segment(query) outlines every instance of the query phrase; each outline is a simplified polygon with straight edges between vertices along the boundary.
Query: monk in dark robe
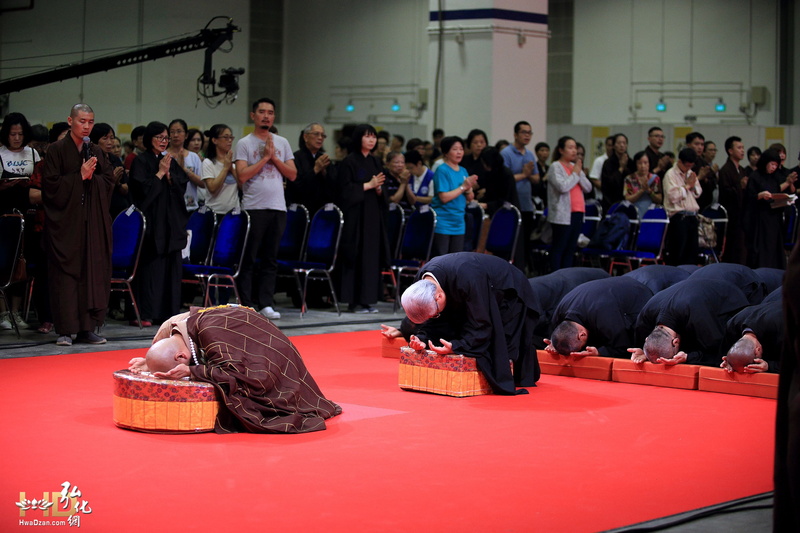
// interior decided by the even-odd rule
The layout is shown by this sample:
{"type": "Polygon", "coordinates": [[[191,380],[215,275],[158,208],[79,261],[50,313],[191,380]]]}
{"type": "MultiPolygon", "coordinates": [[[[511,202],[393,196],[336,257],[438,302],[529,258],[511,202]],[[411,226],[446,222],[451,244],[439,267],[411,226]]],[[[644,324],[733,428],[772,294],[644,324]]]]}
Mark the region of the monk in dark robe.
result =
{"type": "Polygon", "coordinates": [[[781,357],[781,364],[777,402],[774,479],[773,532],[795,532],[800,530],[800,459],[800,389],[800,308],[800,246],[796,244],[789,259],[783,289],[784,331],[785,335],[781,357]]]}
{"type": "Polygon", "coordinates": [[[539,315],[536,299],[528,281],[520,270],[499,257],[469,252],[460,252],[437,257],[425,264],[418,273],[415,282],[403,293],[402,302],[408,321],[421,325],[409,342],[412,349],[423,349],[427,340],[430,349],[442,355],[454,353],[476,358],[476,363],[496,394],[525,394],[525,390],[517,391],[515,386],[534,387],[540,372],[532,337],[539,315]],[[440,331],[451,331],[453,335],[449,340],[439,336],[440,331]],[[509,360],[513,363],[514,370],[512,375],[509,360]]]}
{"type": "Polygon", "coordinates": [[[646,285],[654,294],[675,284],[688,278],[691,274],[686,270],[674,266],[654,264],[638,268],[623,275],[623,277],[628,277],[636,280],[646,285]]]}
{"type": "Polygon", "coordinates": [[[72,334],[78,333],[75,341],[101,345],[107,340],[91,331],[104,322],[110,289],[112,240],[112,223],[109,212],[110,200],[115,184],[112,168],[99,147],[83,141],[90,133],[94,124],[94,113],[87,104],[75,104],[68,119],[70,133],[50,146],[42,167],[42,195],[45,215],[44,234],[44,245],[47,255],[50,292],[53,320],[58,337],[57,344],[67,346],[72,344],[72,334]]]}
{"type": "Polygon", "coordinates": [[[302,433],[326,429],[324,420],[342,413],[341,407],[325,398],[292,342],[270,321],[251,308],[232,305],[208,308],[191,308],[189,312],[174,316],[163,324],[145,358],[135,358],[129,362],[131,373],[150,371],[158,378],[179,379],[185,377],[214,385],[221,403],[215,426],[216,433],[252,432],[257,433],[302,433]]]}
{"type": "Polygon", "coordinates": [[[723,350],[728,352],[724,357],[721,367],[727,370],[747,373],[764,372],[778,373],[780,369],[780,353],[783,342],[784,332],[782,300],[782,289],[778,288],[767,296],[760,304],[745,307],[728,321],[723,350]]]}
{"type": "Polygon", "coordinates": [[[737,286],[746,296],[750,305],[756,305],[761,303],[764,298],[768,293],[766,285],[758,275],[753,270],[746,266],[738,264],[728,263],[713,263],[702,267],[690,275],[688,279],[699,280],[710,280],[715,279],[727,281],[737,286]]]}

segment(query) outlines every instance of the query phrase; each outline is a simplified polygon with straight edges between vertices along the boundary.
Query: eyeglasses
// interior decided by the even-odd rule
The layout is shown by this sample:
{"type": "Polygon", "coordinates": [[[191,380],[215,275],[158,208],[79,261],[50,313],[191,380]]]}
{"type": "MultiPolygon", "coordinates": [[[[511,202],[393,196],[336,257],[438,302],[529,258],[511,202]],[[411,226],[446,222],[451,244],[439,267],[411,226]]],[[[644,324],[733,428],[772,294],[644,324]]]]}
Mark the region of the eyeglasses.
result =
{"type": "Polygon", "coordinates": [[[322,139],[326,139],[327,137],[327,135],[323,132],[309,132],[308,135],[311,135],[317,137],[321,137],[322,139]]]}
{"type": "Polygon", "coordinates": [[[172,135],[177,135],[185,133],[185,131],[181,129],[177,129],[179,130],[170,130],[169,134],[170,133],[172,135]]]}
{"type": "Polygon", "coordinates": [[[224,135],[224,136],[217,137],[222,140],[231,141],[235,139],[235,136],[229,135],[224,135]]]}
{"type": "Polygon", "coordinates": [[[434,302],[436,306],[437,312],[434,316],[430,317],[430,319],[435,319],[439,318],[441,314],[441,310],[438,305],[438,301],[434,297],[434,302]]]}
{"type": "Polygon", "coordinates": [[[153,139],[154,140],[158,142],[168,142],[169,138],[169,136],[154,136],[153,139]]]}
{"type": "Polygon", "coordinates": [[[532,135],[532,130],[519,130],[519,132],[517,132],[521,135],[532,135]]]}

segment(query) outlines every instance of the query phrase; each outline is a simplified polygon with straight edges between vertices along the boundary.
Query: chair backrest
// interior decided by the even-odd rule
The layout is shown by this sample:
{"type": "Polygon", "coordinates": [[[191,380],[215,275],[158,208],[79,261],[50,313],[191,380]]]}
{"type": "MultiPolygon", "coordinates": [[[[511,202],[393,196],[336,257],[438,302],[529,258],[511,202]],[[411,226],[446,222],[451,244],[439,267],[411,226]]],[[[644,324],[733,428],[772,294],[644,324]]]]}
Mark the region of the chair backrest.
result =
{"type": "Polygon", "coordinates": [[[17,261],[21,250],[24,231],[24,220],[22,214],[9,214],[0,216],[0,288],[5,288],[10,285],[17,261]]]}
{"type": "Polygon", "coordinates": [[[636,242],[635,250],[640,251],[644,251],[653,253],[658,257],[662,255],[669,219],[666,212],[663,207],[653,204],[650,207],[641,220],[636,242]]]}
{"type": "Polygon", "coordinates": [[[250,227],[250,218],[246,211],[232,211],[224,215],[219,224],[211,256],[210,265],[221,266],[236,270],[240,267],[245,250],[250,227]]]}
{"type": "Polygon", "coordinates": [[[137,265],[146,228],[146,220],[142,212],[137,208],[132,206],[117,215],[112,224],[113,245],[112,250],[112,268],[117,271],[124,270],[129,276],[133,274],[137,265]]]}
{"type": "Polygon", "coordinates": [[[624,200],[613,204],[609,207],[607,215],[610,215],[617,212],[626,214],[630,221],[630,229],[628,242],[631,243],[636,242],[640,221],[638,209],[635,205],[627,201],[624,200]]]}
{"type": "Polygon", "coordinates": [[[595,233],[599,224],[602,219],[602,207],[595,201],[590,201],[585,204],[584,220],[582,226],[581,233],[591,240],[595,233]]]}
{"type": "Polygon", "coordinates": [[[488,233],[486,245],[486,250],[494,255],[501,257],[512,263],[515,254],[516,246],[522,222],[522,218],[519,210],[511,204],[506,202],[501,208],[496,211],[492,217],[488,233]]]}
{"type": "Polygon", "coordinates": [[[433,209],[427,205],[423,205],[416,208],[408,218],[404,232],[400,253],[400,259],[407,260],[427,261],[430,257],[431,250],[436,224],[436,215],[433,209]]]}
{"type": "Polygon", "coordinates": [[[716,236],[716,243],[715,250],[720,256],[724,252],[726,237],[726,232],[728,221],[727,209],[720,204],[714,204],[707,207],[700,213],[704,216],[713,220],[716,236]]]}
{"type": "Polygon", "coordinates": [[[465,237],[465,251],[474,251],[478,246],[484,221],[487,217],[484,210],[477,201],[472,201],[466,206],[465,211],[466,232],[465,237]]]}
{"type": "Polygon", "coordinates": [[[321,263],[325,264],[328,270],[332,269],[335,263],[344,222],[342,210],[332,203],[328,203],[318,210],[311,222],[306,249],[306,262],[321,263]]]}
{"type": "Polygon", "coordinates": [[[286,225],[279,246],[278,255],[278,259],[295,261],[300,260],[303,256],[310,220],[308,209],[302,204],[293,203],[287,208],[286,225]]]}
{"type": "Polygon", "coordinates": [[[187,231],[191,230],[191,240],[189,248],[189,262],[193,264],[206,264],[211,251],[214,234],[217,224],[217,218],[214,212],[206,206],[202,206],[191,214],[187,223],[187,231]]]}
{"type": "Polygon", "coordinates": [[[400,239],[405,221],[405,214],[401,206],[395,202],[389,204],[387,219],[387,235],[392,259],[396,258],[399,252],[400,239]]]}

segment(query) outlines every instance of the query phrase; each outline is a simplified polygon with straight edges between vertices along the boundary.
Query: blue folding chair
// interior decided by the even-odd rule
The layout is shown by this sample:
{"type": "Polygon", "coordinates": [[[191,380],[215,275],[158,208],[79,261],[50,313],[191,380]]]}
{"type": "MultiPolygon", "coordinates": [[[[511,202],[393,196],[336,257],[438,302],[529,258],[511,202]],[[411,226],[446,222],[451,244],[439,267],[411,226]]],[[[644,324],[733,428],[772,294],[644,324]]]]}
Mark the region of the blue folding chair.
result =
{"type": "Polygon", "coordinates": [[[294,274],[299,292],[302,298],[301,309],[301,319],[307,310],[306,302],[308,279],[327,281],[338,315],[342,316],[334,287],[332,282],[331,273],[335,266],[344,220],[342,211],[334,203],[328,203],[316,212],[312,220],[308,236],[308,240],[303,261],[296,261],[278,260],[279,265],[284,268],[291,269],[294,274]],[[302,286],[300,280],[301,273],[304,277],[302,286]]]}
{"type": "Polygon", "coordinates": [[[641,220],[635,245],[632,250],[617,250],[613,252],[609,270],[611,274],[615,265],[626,266],[629,270],[633,269],[632,261],[636,261],[639,267],[646,263],[663,264],[663,255],[669,219],[666,212],[662,206],[652,204],[641,220]]]}
{"type": "Polygon", "coordinates": [[[219,223],[210,259],[207,265],[184,264],[184,272],[196,277],[203,287],[204,291],[204,305],[208,307],[210,300],[210,295],[212,288],[226,287],[233,288],[237,302],[240,302],[236,281],[239,276],[250,228],[250,218],[246,211],[238,211],[234,210],[224,216],[219,223]]]}
{"type": "Polygon", "coordinates": [[[477,251],[480,245],[483,223],[488,217],[479,202],[473,200],[465,207],[465,217],[466,229],[464,245],[464,251],[477,251]]]}
{"type": "Polygon", "coordinates": [[[112,264],[111,291],[121,292],[129,294],[140,329],[143,328],[139,309],[132,288],[132,283],[135,277],[137,270],[143,241],[146,230],[146,218],[138,208],[131,206],[116,217],[112,225],[113,246],[112,251],[112,264]]]}
{"type": "MultiPolygon", "coordinates": [[[[190,264],[197,265],[207,265],[212,248],[218,219],[214,212],[206,206],[202,206],[191,214],[186,226],[187,232],[190,236],[189,249],[189,256],[184,265],[190,264]]],[[[200,281],[190,272],[184,267],[181,282],[191,284],[200,284],[200,281]]]]}
{"type": "Polygon", "coordinates": [[[436,226],[436,212],[428,205],[423,205],[416,208],[409,217],[404,232],[399,257],[393,260],[392,267],[396,274],[397,284],[397,298],[395,298],[394,310],[398,310],[401,282],[403,277],[413,277],[422,265],[429,260],[436,226]]]}
{"type": "Polygon", "coordinates": [[[302,204],[294,203],[287,207],[286,226],[279,245],[278,255],[278,259],[285,260],[301,260],[304,251],[310,220],[308,209],[302,204]]]}
{"type": "Polygon", "coordinates": [[[586,202],[585,207],[584,219],[581,232],[585,237],[591,240],[595,233],[603,215],[602,208],[598,202],[594,200],[586,202]]]}
{"type": "Polygon", "coordinates": [[[790,205],[783,209],[783,213],[784,247],[787,253],[791,253],[798,236],[798,210],[796,205],[790,205]]]}
{"type": "Polygon", "coordinates": [[[522,219],[520,211],[510,203],[506,202],[503,206],[494,213],[491,220],[486,243],[486,251],[507,261],[513,264],[517,242],[521,229],[522,219]]]}

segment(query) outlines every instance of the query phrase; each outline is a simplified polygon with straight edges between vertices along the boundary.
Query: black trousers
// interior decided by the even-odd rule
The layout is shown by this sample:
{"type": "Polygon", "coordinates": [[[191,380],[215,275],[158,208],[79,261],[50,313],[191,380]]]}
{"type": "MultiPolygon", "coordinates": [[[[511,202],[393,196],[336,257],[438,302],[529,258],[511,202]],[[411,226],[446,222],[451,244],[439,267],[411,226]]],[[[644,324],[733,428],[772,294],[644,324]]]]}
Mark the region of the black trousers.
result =
{"type": "Polygon", "coordinates": [[[698,260],[698,221],[696,215],[680,213],[671,216],[668,228],[666,247],[667,255],[667,264],[675,266],[683,264],[696,264],[698,260]]]}

